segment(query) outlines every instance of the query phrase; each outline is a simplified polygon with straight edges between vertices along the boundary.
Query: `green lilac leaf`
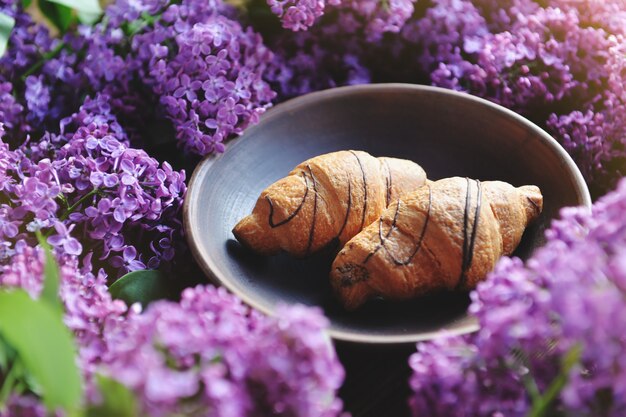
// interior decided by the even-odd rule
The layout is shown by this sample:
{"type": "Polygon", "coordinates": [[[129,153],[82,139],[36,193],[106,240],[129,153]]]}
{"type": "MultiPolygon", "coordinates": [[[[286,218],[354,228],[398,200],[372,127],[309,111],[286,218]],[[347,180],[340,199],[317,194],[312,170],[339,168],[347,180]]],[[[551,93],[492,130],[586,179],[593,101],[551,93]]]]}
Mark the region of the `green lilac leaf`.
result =
{"type": "Polygon", "coordinates": [[[145,308],[150,302],[171,297],[172,293],[169,281],[165,275],[159,271],[155,270],[141,270],[128,273],[111,285],[109,289],[112,297],[116,299],[122,299],[128,306],[138,301],[145,308]]]}
{"type": "Polygon", "coordinates": [[[37,235],[39,242],[45,253],[44,274],[44,279],[43,288],[41,294],[41,300],[46,302],[60,314],[64,311],[60,300],[58,296],[59,290],[60,274],[58,265],[50,247],[46,240],[45,240],[39,232],[37,235]]]}
{"type": "Polygon", "coordinates": [[[102,9],[98,1],[99,0],[48,0],[48,1],[62,5],[75,10],[79,12],[96,15],[102,15],[102,9]]]}
{"type": "Polygon", "coordinates": [[[114,380],[101,375],[97,375],[97,381],[102,400],[101,404],[89,407],[85,413],[85,417],[134,417],[138,416],[138,406],[134,395],[132,391],[122,384],[114,380]]]}
{"type": "Polygon", "coordinates": [[[73,22],[74,20],[74,16],[71,8],[61,4],[56,3],[50,0],[38,0],[39,9],[42,13],[61,33],[65,33],[73,22]]]}
{"type": "Polygon", "coordinates": [[[33,300],[27,293],[21,290],[8,292],[4,291],[0,292],[0,333],[6,341],[16,352],[25,369],[34,379],[41,390],[43,401],[50,411],[60,407],[69,411],[78,409],[82,396],[82,382],[75,358],[75,345],[71,334],[56,311],[46,302],[33,300]]]}
{"type": "Polygon", "coordinates": [[[5,54],[8,44],[9,39],[13,28],[15,24],[15,20],[12,17],[0,12],[0,58],[5,54]]]}

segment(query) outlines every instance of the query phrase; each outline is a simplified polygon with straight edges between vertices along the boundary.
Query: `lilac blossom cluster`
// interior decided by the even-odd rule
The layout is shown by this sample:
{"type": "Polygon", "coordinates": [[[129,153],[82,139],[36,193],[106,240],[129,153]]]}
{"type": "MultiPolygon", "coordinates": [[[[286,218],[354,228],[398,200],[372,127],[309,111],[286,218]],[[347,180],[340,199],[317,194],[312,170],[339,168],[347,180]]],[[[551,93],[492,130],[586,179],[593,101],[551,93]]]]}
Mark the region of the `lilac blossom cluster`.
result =
{"type": "Polygon", "coordinates": [[[624,44],[623,30],[615,22],[621,19],[623,29],[626,18],[623,12],[612,14],[611,24],[601,25],[586,13],[591,9],[606,16],[615,11],[619,2],[613,1],[600,3],[586,2],[548,2],[544,7],[530,0],[513,0],[505,2],[456,0],[436,0],[421,18],[412,20],[403,27],[401,36],[407,43],[395,52],[400,59],[405,59],[411,49],[417,52],[416,72],[428,74],[430,84],[468,92],[484,97],[524,114],[545,127],[559,139],[573,156],[588,180],[606,188],[612,182],[614,167],[626,158],[621,122],[625,97],[611,92],[615,85],[624,83],[624,54],[620,52],[624,44]]]}
{"type": "Polygon", "coordinates": [[[87,26],[79,26],[75,32],[69,32],[61,38],[52,38],[44,24],[34,22],[19,1],[10,0],[0,3],[0,11],[13,17],[16,22],[9,39],[7,52],[0,60],[0,116],[5,126],[5,141],[16,147],[31,139],[37,140],[48,132],[58,133],[59,121],[77,111],[86,95],[94,95],[98,92],[107,94],[113,107],[119,108],[118,116],[123,117],[135,111],[138,93],[130,86],[131,80],[128,61],[115,53],[114,48],[122,42],[123,34],[120,29],[103,32],[87,26]]]}
{"type": "Polygon", "coordinates": [[[626,227],[623,219],[626,208],[626,180],[622,180],[617,189],[600,199],[589,213],[585,208],[567,208],[546,234],[549,243],[524,264],[518,259],[503,258],[494,271],[472,296],[471,310],[478,318],[481,328],[476,334],[463,337],[449,337],[418,345],[418,352],[411,357],[410,364],[414,371],[410,382],[414,393],[410,402],[415,415],[450,416],[484,416],[493,415],[524,416],[545,398],[546,393],[560,377],[566,382],[552,401],[550,410],[573,411],[587,415],[622,416],[626,411],[626,363],[622,353],[626,347],[626,305],[624,301],[626,294],[626,227]]]}
{"type": "MultiPolygon", "coordinates": [[[[143,412],[154,417],[177,414],[196,415],[211,410],[212,415],[241,417],[265,415],[315,417],[332,417],[340,415],[343,405],[336,395],[345,375],[325,330],[329,324],[319,311],[301,306],[280,307],[275,318],[266,317],[243,305],[241,301],[224,290],[209,286],[200,286],[183,291],[181,302],[162,301],[155,303],[142,313],[138,304],[128,309],[122,301],[110,299],[104,272],[92,273],[88,262],[80,267],[76,257],[63,254],[60,258],[60,283],[59,294],[65,307],[64,322],[74,332],[79,348],[79,364],[88,384],[88,402],[98,403],[99,399],[92,377],[97,374],[108,375],[135,391],[143,412]]],[[[0,286],[23,288],[34,298],[39,297],[43,284],[44,254],[41,249],[19,240],[9,264],[0,267],[0,286]]],[[[34,396],[12,396],[8,404],[8,415],[45,416],[47,412],[34,396]]]]}
{"type": "Polygon", "coordinates": [[[278,38],[271,44],[272,50],[276,51],[276,59],[278,64],[270,69],[267,76],[278,93],[280,99],[284,99],[294,97],[314,91],[346,85],[364,84],[371,81],[370,71],[363,63],[359,53],[362,49],[362,45],[351,31],[354,26],[342,25],[321,26],[316,26],[305,32],[294,33],[287,37],[278,38]],[[336,39],[342,39],[341,43],[337,45],[336,39]]]}
{"type": "Polygon", "coordinates": [[[329,338],[323,331],[328,324],[319,311],[297,306],[278,308],[276,318],[265,317],[251,310],[223,289],[206,286],[185,289],[179,303],[163,301],[152,304],[142,315],[133,309],[125,320],[111,323],[105,334],[106,352],[102,357],[101,370],[136,391],[145,412],[150,416],[179,415],[197,415],[209,413],[218,416],[251,416],[274,415],[279,416],[330,417],[339,415],[342,406],[335,394],[343,380],[343,369],[339,363],[329,338]]]}
{"type": "Polygon", "coordinates": [[[596,193],[606,192],[616,181],[615,171],[624,172],[626,163],[625,131],[623,126],[625,97],[621,92],[625,83],[624,54],[626,14],[622,0],[573,2],[556,0],[541,2],[529,0],[434,0],[427,2],[343,1],[337,6],[327,7],[325,12],[307,32],[270,34],[268,41],[280,64],[270,75],[281,99],[324,88],[368,82],[407,82],[427,84],[468,92],[494,101],[526,116],[551,132],[572,155],[596,193]]]}
{"type": "MultiPolygon", "coordinates": [[[[305,30],[312,26],[319,17],[323,15],[326,4],[326,0],[268,0],[267,2],[272,12],[280,18],[284,28],[290,29],[294,31],[305,30]]],[[[339,4],[341,0],[329,0],[328,5],[335,5],[339,4]]]]}
{"type": "MultiPolygon", "coordinates": [[[[161,1],[146,0],[137,2],[120,1],[107,8],[108,26],[102,24],[89,34],[103,38],[102,54],[122,48],[126,54],[124,58],[115,55],[121,67],[125,68],[121,85],[116,79],[112,84],[106,84],[103,91],[113,98],[113,106],[125,116],[132,112],[120,107],[130,105],[142,114],[154,106],[146,101],[156,102],[160,105],[149,116],[168,120],[172,125],[175,137],[185,150],[201,155],[224,151],[224,141],[241,133],[249,124],[257,122],[259,117],[270,105],[275,95],[263,76],[273,61],[273,55],[263,44],[260,36],[250,28],[245,28],[234,19],[235,10],[218,0],[209,1],[185,0],[177,4],[161,1]],[[142,99],[138,91],[148,98],[142,99]]],[[[105,75],[113,74],[107,80],[120,73],[116,67],[106,71],[100,70],[99,80],[105,75]]]]}
{"type": "Polygon", "coordinates": [[[6,143],[1,143],[0,188],[3,194],[0,210],[0,235],[3,239],[3,257],[12,255],[14,241],[22,239],[34,240],[33,231],[44,230],[49,242],[63,254],[85,257],[108,268],[114,277],[133,270],[158,267],[174,258],[174,242],[181,239],[179,214],[186,189],[184,172],[175,171],[167,162],[160,164],[143,150],[131,148],[121,127],[109,112],[106,96],[98,96],[92,100],[88,99],[78,113],[61,122],[61,135],[48,134],[38,142],[28,143],[12,152],[6,143]]]}
{"type": "Polygon", "coordinates": [[[332,13],[339,11],[352,14],[353,18],[362,22],[365,29],[366,38],[371,41],[380,39],[384,33],[398,33],[407,20],[413,16],[415,0],[278,0],[266,0],[273,13],[280,18],[282,26],[293,31],[309,30],[325,13],[326,7],[332,13]]]}
{"type": "Polygon", "coordinates": [[[265,80],[265,73],[272,63],[273,55],[264,45],[260,36],[250,28],[244,28],[235,18],[235,10],[218,0],[210,1],[184,0],[179,5],[161,1],[119,2],[109,7],[106,14],[112,17],[107,23],[114,28],[135,26],[134,32],[127,48],[126,69],[152,100],[160,103],[155,116],[168,120],[174,129],[176,138],[185,150],[202,155],[224,151],[224,141],[240,134],[249,124],[257,122],[259,117],[270,105],[275,93],[265,80]]]}
{"type": "Polygon", "coordinates": [[[24,136],[40,125],[47,116],[47,111],[51,105],[51,95],[49,89],[43,84],[40,76],[31,75],[25,76],[27,71],[38,62],[43,54],[53,49],[59,42],[51,38],[46,28],[33,22],[29,14],[23,12],[18,1],[4,0],[0,2],[0,12],[8,15],[15,19],[15,26],[12,31],[7,50],[4,56],[0,57],[0,119],[4,126],[5,134],[18,137],[24,136]]]}
{"type": "Polygon", "coordinates": [[[160,44],[153,46],[154,55],[151,59],[148,76],[153,90],[159,98],[166,115],[174,123],[177,138],[186,149],[201,155],[224,151],[224,141],[232,135],[241,134],[249,124],[256,123],[275,95],[264,80],[263,75],[273,59],[273,55],[263,44],[260,36],[250,29],[244,30],[239,23],[224,16],[216,15],[207,18],[175,36],[176,50],[160,44]]]}

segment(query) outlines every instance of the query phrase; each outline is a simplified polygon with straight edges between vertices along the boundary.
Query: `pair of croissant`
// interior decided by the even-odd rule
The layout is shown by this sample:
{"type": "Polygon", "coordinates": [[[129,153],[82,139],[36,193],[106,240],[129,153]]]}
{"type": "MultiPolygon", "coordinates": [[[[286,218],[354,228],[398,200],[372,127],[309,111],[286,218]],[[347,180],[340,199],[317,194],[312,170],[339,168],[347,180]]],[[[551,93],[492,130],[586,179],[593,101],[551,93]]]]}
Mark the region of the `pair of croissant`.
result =
{"type": "Polygon", "coordinates": [[[312,158],[297,166],[288,176],[277,181],[262,192],[251,214],[240,221],[233,230],[234,235],[244,245],[259,253],[269,255],[283,250],[298,257],[309,255],[337,240],[342,248],[333,263],[330,278],[335,293],[347,309],[355,309],[371,297],[382,296],[388,299],[406,299],[443,289],[473,289],[495,265],[500,256],[511,254],[517,246],[527,225],[540,214],[544,201],[537,186],[516,187],[500,181],[483,182],[456,177],[435,181],[427,180],[424,170],[414,162],[392,158],[376,158],[362,151],[340,151],[312,158]]]}

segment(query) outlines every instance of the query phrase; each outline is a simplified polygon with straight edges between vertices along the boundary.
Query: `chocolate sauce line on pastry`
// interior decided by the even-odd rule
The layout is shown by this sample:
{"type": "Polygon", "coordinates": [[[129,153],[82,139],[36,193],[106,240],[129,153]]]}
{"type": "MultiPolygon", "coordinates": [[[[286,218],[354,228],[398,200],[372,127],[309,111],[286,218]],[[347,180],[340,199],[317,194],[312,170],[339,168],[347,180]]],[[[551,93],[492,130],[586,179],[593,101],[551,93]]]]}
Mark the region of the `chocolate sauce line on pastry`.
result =
{"type": "Polygon", "coordinates": [[[469,214],[471,207],[471,190],[469,178],[466,178],[467,183],[466,200],[464,215],[464,223],[463,232],[464,236],[463,245],[463,250],[461,270],[461,275],[456,289],[462,288],[465,284],[467,278],[466,274],[470,267],[472,262],[474,250],[476,234],[478,227],[480,213],[482,192],[480,181],[476,180],[477,188],[477,200],[475,209],[474,220],[472,227],[471,235],[468,240],[469,214]]]}
{"type": "Polygon", "coordinates": [[[380,242],[374,250],[370,252],[364,260],[363,262],[364,266],[371,258],[374,255],[385,245],[386,240],[391,234],[396,227],[397,220],[400,207],[401,200],[398,200],[396,209],[392,223],[389,229],[384,237],[382,231],[383,220],[382,216],[379,220],[379,236],[380,242]]]}
{"type": "Polygon", "coordinates": [[[342,226],[338,233],[335,237],[334,239],[339,239],[344,230],[347,224],[349,217],[351,209],[352,198],[351,195],[351,180],[352,179],[348,178],[348,201],[346,213],[342,226]]]}
{"type": "Polygon", "coordinates": [[[392,175],[388,164],[386,160],[384,160],[384,164],[386,168],[387,172],[386,183],[386,205],[384,206],[388,207],[390,202],[391,197],[392,181],[392,175]]]}
{"type": "Polygon", "coordinates": [[[380,242],[374,250],[370,252],[363,262],[363,266],[370,260],[372,256],[376,254],[380,249],[384,248],[387,253],[395,264],[399,266],[404,266],[409,265],[421,248],[427,229],[431,215],[432,201],[432,190],[430,186],[428,186],[429,192],[429,199],[426,217],[419,239],[414,250],[407,260],[403,261],[399,261],[389,250],[385,245],[387,240],[391,234],[396,228],[397,221],[401,200],[398,200],[398,202],[392,225],[384,237],[382,231],[382,225],[383,221],[382,216],[379,222],[379,236],[380,242]]]}
{"type": "Polygon", "coordinates": [[[530,204],[534,207],[535,211],[540,213],[541,211],[541,210],[538,204],[531,199],[531,198],[527,196],[526,198],[530,204]]]}
{"type": "Polygon", "coordinates": [[[368,201],[367,200],[368,195],[367,190],[367,180],[365,171],[363,166],[359,157],[354,151],[350,151],[355,157],[356,158],[360,168],[362,174],[364,193],[364,203],[362,215],[362,219],[360,227],[359,226],[359,231],[362,230],[365,223],[365,221],[367,210],[368,201]]]}
{"type": "Polygon", "coordinates": [[[474,221],[472,229],[471,239],[469,249],[469,258],[467,267],[471,266],[472,261],[475,247],[475,241],[479,224],[481,207],[482,193],[481,182],[478,180],[476,180],[477,188],[477,200],[474,217],[474,221]]]}
{"type": "Polygon", "coordinates": [[[418,253],[421,248],[424,238],[426,234],[429,222],[431,216],[432,200],[432,190],[429,184],[428,188],[429,190],[429,199],[427,213],[422,230],[420,236],[419,240],[413,252],[406,261],[400,261],[395,258],[386,246],[385,249],[395,264],[399,266],[405,266],[411,263],[413,259],[418,253]]]}
{"type": "Polygon", "coordinates": [[[466,263],[468,248],[468,231],[469,213],[471,206],[471,197],[470,180],[466,176],[466,195],[463,226],[463,242],[462,255],[461,274],[459,282],[459,286],[461,286],[463,282],[465,277],[466,267],[466,263]]]}
{"type": "Polygon", "coordinates": [[[313,243],[315,230],[316,221],[317,213],[318,197],[317,184],[310,165],[307,165],[307,167],[313,183],[314,198],[313,215],[309,236],[308,240],[307,249],[305,255],[309,253],[313,243]]]}
{"type": "Polygon", "coordinates": [[[298,214],[304,205],[308,196],[309,188],[308,180],[305,172],[301,172],[302,175],[305,181],[305,192],[301,202],[294,212],[285,219],[277,223],[274,223],[273,216],[274,212],[274,208],[273,203],[269,196],[266,196],[266,200],[268,201],[270,210],[269,213],[269,224],[271,228],[275,228],[286,224],[295,218],[298,214]]]}

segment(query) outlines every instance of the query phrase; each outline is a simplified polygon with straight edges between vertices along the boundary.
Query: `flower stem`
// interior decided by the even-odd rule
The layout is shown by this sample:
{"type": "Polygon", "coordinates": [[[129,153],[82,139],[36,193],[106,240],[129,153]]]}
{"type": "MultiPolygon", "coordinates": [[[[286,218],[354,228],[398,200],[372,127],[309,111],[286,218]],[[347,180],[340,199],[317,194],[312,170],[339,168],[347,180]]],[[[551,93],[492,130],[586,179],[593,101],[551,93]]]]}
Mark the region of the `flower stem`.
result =
{"type": "Polygon", "coordinates": [[[533,406],[527,416],[528,417],[544,417],[552,415],[550,412],[554,402],[566,384],[567,382],[569,373],[573,367],[579,361],[582,350],[580,346],[575,346],[566,353],[562,365],[561,371],[555,378],[542,396],[535,401],[533,401],[533,406]]]}
{"type": "Polygon", "coordinates": [[[68,218],[70,214],[74,212],[78,206],[79,206],[87,200],[94,195],[99,193],[99,188],[94,188],[88,193],[82,197],[75,203],[69,207],[65,213],[59,218],[62,222],[68,218]]]}
{"type": "Polygon", "coordinates": [[[21,77],[21,81],[25,81],[26,78],[34,73],[44,65],[46,61],[50,60],[59,54],[66,46],[65,42],[61,41],[57,45],[56,47],[47,53],[43,54],[42,58],[25,71],[25,72],[21,77]]]}
{"type": "Polygon", "coordinates": [[[17,381],[20,370],[20,368],[16,359],[11,366],[9,372],[5,375],[4,382],[0,390],[0,409],[4,409],[7,401],[17,381]]]}

